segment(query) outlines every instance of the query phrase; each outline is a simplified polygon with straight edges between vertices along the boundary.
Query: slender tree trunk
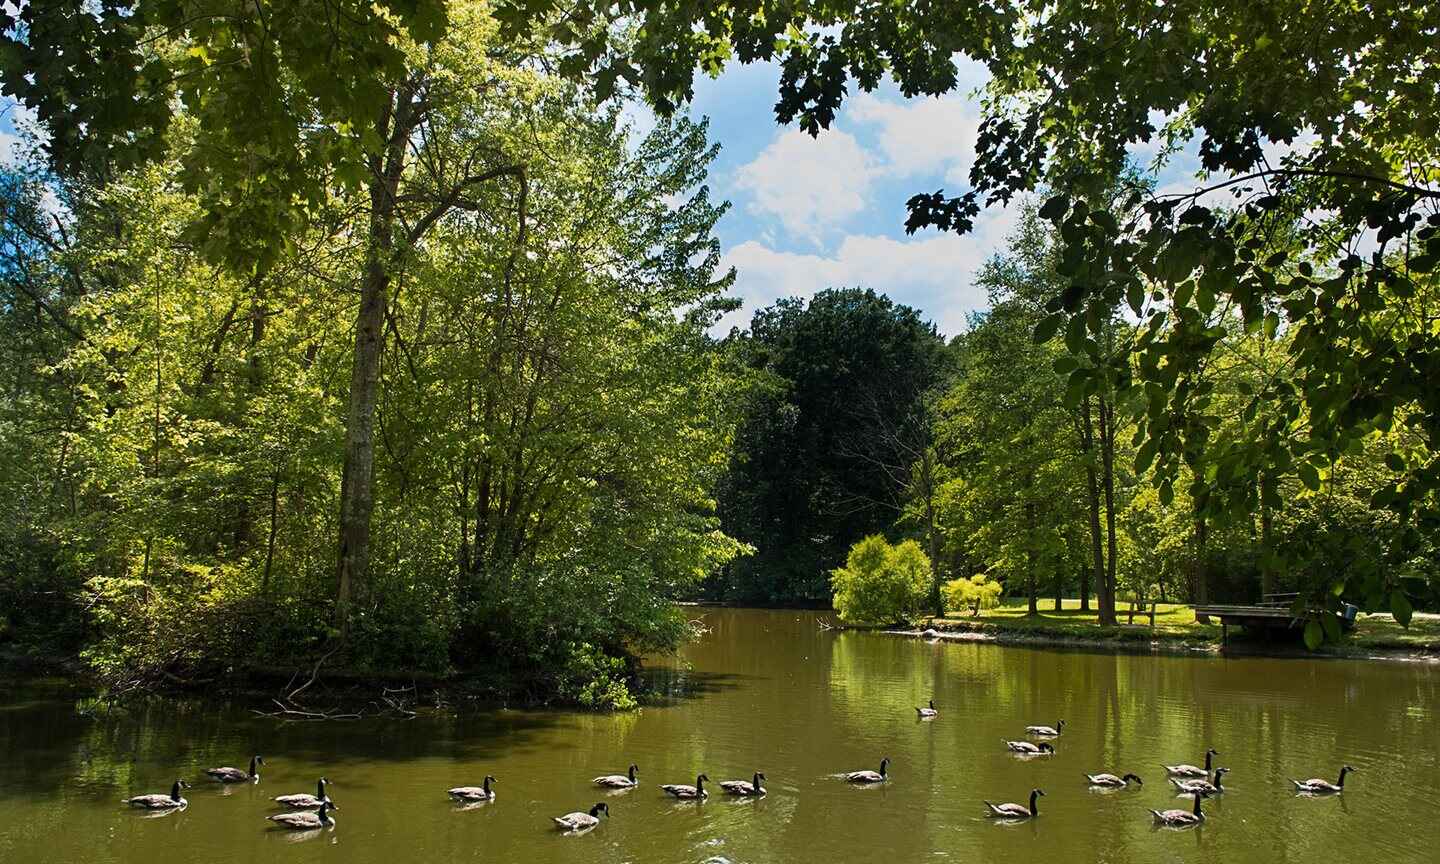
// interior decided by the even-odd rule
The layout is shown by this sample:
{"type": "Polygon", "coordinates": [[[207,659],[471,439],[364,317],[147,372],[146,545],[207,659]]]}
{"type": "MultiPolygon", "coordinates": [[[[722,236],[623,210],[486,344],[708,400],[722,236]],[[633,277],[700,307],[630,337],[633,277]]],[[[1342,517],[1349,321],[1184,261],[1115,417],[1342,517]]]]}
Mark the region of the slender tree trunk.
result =
{"type": "Polygon", "coordinates": [[[272,475],[272,481],[270,491],[270,503],[269,526],[266,555],[262,581],[262,591],[267,592],[270,584],[277,536],[278,518],[278,490],[280,478],[278,469],[272,475]]]}
{"type": "Polygon", "coordinates": [[[1275,575],[1271,565],[1274,559],[1272,543],[1273,539],[1273,512],[1265,502],[1266,498],[1265,493],[1273,489],[1274,479],[1268,476],[1261,479],[1261,557],[1260,568],[1262,601],[1263,595],[1275,593],[1275,575]]]}
{"type": "MultiPolygon", "coordinates": [[[[1087,480],[1087,501],[1089,508],[1089,529],[1091,544],[1093,573],[1102,613],[1105,606],[1105,569],[1103,541],[1100,519],[1100,491],[1094,459],[1094,425],[1091,411],[1092,401],[1088,395],[1083,401],[1082,413],[1078,423],[1087,480]]],[[[1081,599],[1081,610],[1089,611],[1089,579],[1082,582],[1081,599]]]]}
{"type": "Polygon", "coordinates": [[[942,580],[939,543],[934,496],[933,469],[933,455],[928,446],[922,451],[921,462],[921,477],[924,489],[927,524],[927,537],[932,569],[931,605],[937,617],[943,617],[945,613],[943,598],[941,590],[942,580]]]}
{"type": "Polygon", "coordinates": [[[1113,408],[1103,396],[1099,398],[1100,430],[1100,441],[1102,460],[1108,558],[1104,575],[1104,589],[1101,594],[1099,620],[1102,625],[1114,625],[1118,623],[1116,612],[1116,568],[1117,544],[1114,491],[1114,415],[1113,408]]]}
{"type": "Polygon", "coordinates": [[[1202,513],[1196,513],[1194,520],[1194,595],[1196,604],[1204,604],[1209,602],[1210,598],[1206,560],[1208,540],[1208,527],[1202,513]]]}
{"type": "Polygon", "coordinates": [[[395,92],[376,122],[380,140],[388,142],[385,154],[371,156],[370,213],[364,271],[356,327],[340,501],[337,593],[334,613],[335,625],[342,633],[347,633],[350,607],[356,586],[364,586],[368,573],[371,519],[374,505],[374,416],[379,394],[379,374],[392,265],[396,194],[404,166],[409,129],[407,122],[411,93],[407,87],[395,92]]]}
{"type": "Polygon", "coordinates": [[[1025,506],[1027,531],[1026,576],[1028,599],[1028,614],[1032,616],[1038,615],[1038,598],[1035,574],[1034,559],[1035,505],[1027,501],[1025,506]]]}

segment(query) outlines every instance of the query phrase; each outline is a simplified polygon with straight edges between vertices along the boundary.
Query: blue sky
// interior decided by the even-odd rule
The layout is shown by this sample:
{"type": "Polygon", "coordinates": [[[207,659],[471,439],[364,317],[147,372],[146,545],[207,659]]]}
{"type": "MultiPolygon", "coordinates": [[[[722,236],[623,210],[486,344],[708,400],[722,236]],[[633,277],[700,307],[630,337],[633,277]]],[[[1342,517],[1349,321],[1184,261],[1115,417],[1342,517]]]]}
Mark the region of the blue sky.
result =
{"type": "Polygon", "coordinates": [[[940,189],[962,192],[973,155],[979,105],[968,93],[984,81],[982,70],[962,66],[962,88],[942,99],[906,100],[892,87],[850,96],[835,124],[814,139],[792,127],[779,127],[773,116],[779,70],[772,65],[733,66],[718,79],[698,80],[691,115],[711,118],[711,137],[723,146],[709,178],[713,193],[734,205],[718,227],[726,263],[737,268],[735,292],[746,306],[723,322],[720,329],[747,322],[754,310],[785,296],[808,296],[829,286],[868,287],[921,310],[948,335],[962,330],[967,313],[985,307],[984,292],[973,287],[973,273],[987,258],[1000,250],[1013,222],[1013,211],[986,211],[973,234],[965,237],[928,232],[906,237],[904,203],[913,193],[940,189]]]}
{"type": "MultiPolygon", "coordinates": [[[[912,194],[944,188],[953,195],[966,190],[981,110],[975,92],[987,80],[983,67],[961,60],[960,87],[944,98],[906,99],[891,85],[868,94],[852,91],[834,125],[817,138],[777,124],[773,112],[779,74],[775,65],[732,66],[718,79],[700,78],[690,113],[711,118],[711,137],[723,146],[709,178],[713,193],[734,205],[718,227],[726,262],[738,270],[734,292],[746,305],[721,323],[718,331],[747,323],[753,311],[785,296],[808,296],[829,286],[869,287],[922,311],[947,336],[963,330],[968,313],[987,307],[985,295],[972,278],[984,261],[1003,250],[1019,207],[986,209],[969,236],[932,232],[904,235],[905,202],[912,194]]],[[[1194,188],[1194,146],[1173,156],[1158,177],[1162,192],[1194,188]]],[[[1141,164],[1148,164],[1157,150],[1138,146],[1131,153],[1141,164]]]]}
{"type": "MultiPolygon", "coordinates": [[[[714,196],[733,203],[718,227],[725,263],[738,271],[734,293],[745,305],[720,323],[717,334],[747,323],[755,310],[786,296],[807,297],[827,287],[857,286],[873,289],[922,311],[947,336],[962,331],[968,314],[986,307],[984,292],[973,285],[973,276],[986,259],[1003,250],[1017,207],[984,210],[973,233],[963,236],[929,231],[906,237],[904,203],[911,194],[943,188],[955,195],[963,190],[973,157],[980,106],[973,92],[986,81],[982,68],[961,60],[961,85],[946,97],[905,100],[892,85],[872,93],[851,93],[834,125],[814,139],[792,127],[779,127],[773,113],[779,73],[773,64],[733,65],[718,79],[698,78],[690,114],[711,118],[711,139],[722,144],[709,181],[714,196]]],[[[1161,188],[1192,188],[1195,160],[1189,151],[1178,155],[1160,176],[1161,188]]],[[[0,159],[7,159],[15,144],[16,109],[12,102],[0,110],[0,159]]],[[[1154,153],[1135,152],[1142,161],[1154,153]]]]}

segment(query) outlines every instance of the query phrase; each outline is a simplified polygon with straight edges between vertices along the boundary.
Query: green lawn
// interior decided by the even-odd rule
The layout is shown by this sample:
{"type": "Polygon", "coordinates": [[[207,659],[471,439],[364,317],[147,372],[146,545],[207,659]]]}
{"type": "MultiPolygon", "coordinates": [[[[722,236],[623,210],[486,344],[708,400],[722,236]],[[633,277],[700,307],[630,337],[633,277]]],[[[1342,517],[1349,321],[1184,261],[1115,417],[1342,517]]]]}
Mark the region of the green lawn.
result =
{"type": "MultiPolygon", "coordinates": [[[[1036,636],[1098,640],[1132,640],[1211,644],[1220,642],[1221,629],[1218,623],[1202,624],[1196,621],[1192,607],[1182,604],[1158,604],[1153,630],[1149,623],[1148,610],[1136,609],[1133,625],[1129,623],[1129,604],[1120,602],[1118,627],[1101,627],[1096,623],[1093,599],[1090,612],[1080,612],[1078,598],[1065,599],[1057,612],[1053,598],[1040,601],[1039,615],[1028,616],[1025,598],[1009,598],[995,609],[983,610],[979,616],[963,614],[925,620],[922,625],[942,630],[966,630],[986,632],[1006,632],[1036,636]]],[[[1340,647],[1347,649],[1440,652],[1440,616],[1416,613],[1409,628],[1402,628],[1387,614],[1363,615],[1340,647]]],[[[1232,628],[1231,639],[1245,637],[1232,628]]]]}

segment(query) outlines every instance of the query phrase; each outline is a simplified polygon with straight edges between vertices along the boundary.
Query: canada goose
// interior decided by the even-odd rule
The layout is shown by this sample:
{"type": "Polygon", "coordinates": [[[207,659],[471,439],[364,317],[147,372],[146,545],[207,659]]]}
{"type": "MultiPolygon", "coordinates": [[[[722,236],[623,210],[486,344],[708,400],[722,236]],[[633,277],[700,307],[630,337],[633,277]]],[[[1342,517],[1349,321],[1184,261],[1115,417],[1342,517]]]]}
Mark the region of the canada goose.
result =
{"type": "Polygon", "coordinates": [[[251,758],[248,772],[231,767],[223,767],[207,769],[204,773],[214,780],[223,783],[259,782],[260,777],[258,770],[258,766],[265,764],[263,757],[256,755],[251,758]]]}
{"type": "Polygon", "coordinates": [[[1173,809],[1162,811],[1150,810],[1156,823],[1162,825],[1174,827],[1185,827],[1197,825],[1203,822],[1205,818],[1201,808],[1202,796],[1197,794],[1194,798],[1193,812],[1180,809],[1173,809]]]}
{"type": "Polygon", "coordinates": [[[938,711],[935,707],[934,701],[932,698],[928,703],[928,707],[916,707],[917,715],[918,718],[933,718],[938,716],[938,711]]]}
{"type": "Polygon", "coordinates": [[[1184,780],[1170,777],[1170,782],[1183,793],[1196,794],[1207,796],[1224,793],[1222,778],[1224,774],[1229,772],[1229,768],[1221,767],[1215,769],[1213,782],[1202,779],[1192,779],[1184,780]]]}
{"type": "Polygon", "coordinates": [[[989,816],[1005,819],[1026,819],[1038,816],[1037,799],[1045,795],[1042,789],[1032,789],[1030,796],[1030,803],[1028,808],[1018,804],[1010,803],[994,804],[988,801],[983,802],[990,811],[989,816]]]}
{"type": "Polygon", "coordinates": [[[276,803],[288,808],[299,810],[311,810],[319,808],[322,803],[329,800],[326,788],[330,781],[324,777],[320,777],[317,783],[317,791],[315,795],[304,793],[293,794],[278,796],[272,799],[276,803]]]}
{"type": "Polygon", "coordinates": [[[1311,794],[1337,794],[1342,792],[1347,774],[1358,770],[1351,766],[1346,765],[1341,768],[1337,782],[1333,784],[1320,778],[1313,778],[1303,781],[1291,780],[1297,792],[1311,794]]]}
{"type": "Polygon", "coordinates": [[[847,782],[861,784],[871,784],[884,782],[888,781],[888,765],[890,761],[887,756],[881,760],[879,771],[862,770],[847,772],[842,775],[847,782]]]}
{"type": "Polygon", "coordinates": [[[1060,719],[1054,727],[1042,725],[1031,725],[1026,727],[1026,733],[1034,736],[1051,737],[1056,737],[1061,734],[1066,723],[1065,719],[1060,719]]]}
{"type": "Polygon", "coordinates": [[[734,780],[721,781],[720,785],[725,793],[731,795],[753,797],[761,797],[765,795],[766,791],[761,784],[766,778],[764,772],[756,772],[753,776],[752,781],[734,780]]]}
{"type": "Polygon", "coordinates": [[[608,805],[602,802],[593,806],[588,813],[582,812],[573,812],[560,817],[553,817],[553,820],[561,830],[572,831],[579,831],[593,828],[600,823],[600,813],[609,816],[608,805]]]}
{"type": "Polygon", "coordinates": [[[1007,748],[1011,751],[1021,755],[1032,756],[1047,754],[1054,754],[1055,750],[1051,744],[1044,742],[1037,744],[1026,741],[1005,741],[1007,748]]]}
{"type": "Polygon", "coordinates": [[[636,773],[638,769],[635,764],[630,764],[628,772],[628,776],[624,774],[615,774],[599,776],[592,781],[594,785],[607,788],[620,789],[633,788],[637,786],[636,773]]]}
{"type": "Polygon", "coordinates": [[[704,788],[704,783],[710,779],[704,773],[698,775],[694,786],[679,784],[664,784],[660,788],[677,799],[688,800],[698,800],[708,798],[708,793],[704,788]]]}
{"type": "Polygon", "coordinates": [[[1162,766],[1168,775],[1175,777],[1186,777],[1198,779],[1204,779],[1210,775],[1212,768],[1212,761],[1214,756],[1219,755],[1215,749],[1211,748],[1206,751],[1204,769],[1193,765],[1185,764],[1171,766],[1167,765],[1162,766]]]}
{"type": "Polygon", "coordinates": [[[182,789],[189,788],[189,784],[177,779],[172,786],[171,794],[147,794],[124,799],[123,803],[136,808],[151,810],[163,810],[184,808],[188,806],[188,801],[180,795],[182,789]]]}
{"type": "Polygon", "coordinates": [[[495,794],[490,788],[492,783],[497,782],[493,776],[488,775],[484,778],[482,787],[467,786],[452,788],[446,791],[449,796],[458,800],[468,802],[490,801],[495,799],[495,794]]]}
{"type": "Polygon", "coordinates": [[[1137,786],[1143,786],[1143,781],[1139,776],[1132,773],[1128,773],[1121,776],[1109,773],[1101,773],[1096,775],[1084,774],[1091,785],[1112,788],[1123,788],[1133,782],[1137,786]]]}
{"type": "Polygon", "coordinates": [[[274,815],[266,817],[269,821],[277,823],[280,827],[290,830],[312,830],[332,826],[336,823],[330,815],[331,810],[339,810],[338,806],[328,800],[322,802],[317,811],[300,811],[274,815]]]}

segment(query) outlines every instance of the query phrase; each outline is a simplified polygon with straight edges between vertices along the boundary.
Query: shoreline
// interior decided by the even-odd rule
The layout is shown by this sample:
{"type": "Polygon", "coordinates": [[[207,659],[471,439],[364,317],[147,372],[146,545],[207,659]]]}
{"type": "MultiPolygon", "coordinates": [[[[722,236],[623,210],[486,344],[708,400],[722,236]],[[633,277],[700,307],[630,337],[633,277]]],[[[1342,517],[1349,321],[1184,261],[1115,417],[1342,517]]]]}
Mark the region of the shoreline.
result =
{"type": "Polygon", "coordinates": [[[1440,664],[1440,649],[1372,646],[1325,646],[1313,651],[1304,648],[1251,639],[1232,639],[1227,645],[1206,634],[1153,633],[1142,627],[1123,630],[1124,635],[1097,631],[1092,635],[1062,634],[1036,631],[1033,627],[1009,627],[991,622],[948,621],[927,621],[925,628],[907,627],[853,628],[838,624],[838,629],[868,630],[886,635],[938,642],[968,642],[1020,647],[1077,649],[1106,653],[1143,654],[1161,654],[1173,656],[1240,657],[1269,657],[1283,659],[1357,660],[1440,664]]]}

